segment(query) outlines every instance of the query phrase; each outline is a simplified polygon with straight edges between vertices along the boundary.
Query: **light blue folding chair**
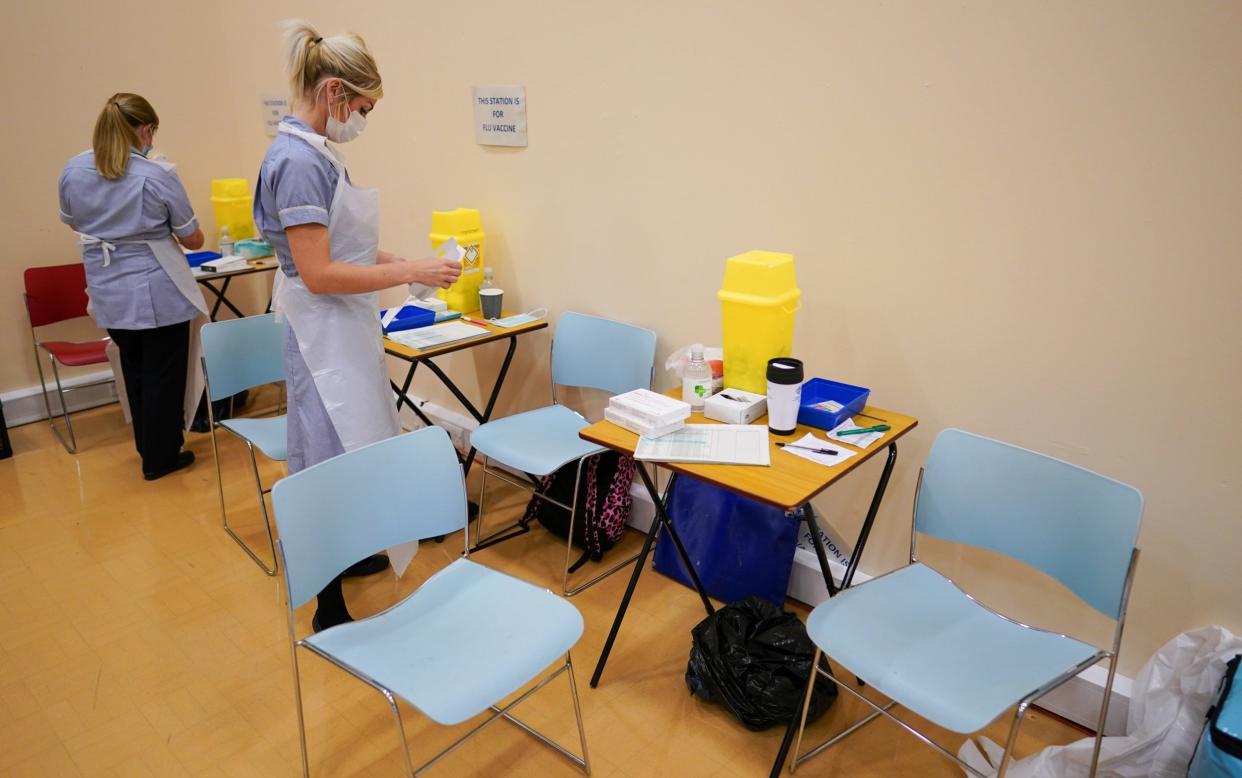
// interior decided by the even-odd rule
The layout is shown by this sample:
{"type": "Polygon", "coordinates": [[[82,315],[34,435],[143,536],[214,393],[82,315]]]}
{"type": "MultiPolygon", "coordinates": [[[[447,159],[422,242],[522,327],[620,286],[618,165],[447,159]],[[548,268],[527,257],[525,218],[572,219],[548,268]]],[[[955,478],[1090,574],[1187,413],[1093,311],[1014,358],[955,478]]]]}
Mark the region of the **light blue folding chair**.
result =
{"type": "Polygon", "coordinates": [[[799,758],[807,707],[804,703],[791,770],[883,714],[976,776],[982,774],[889,712],[897,704],[946,729],[963,734],[976,733],[1016,705],[997,776],[1005,776],[1024,713],[1035,700],[1105,658],[1109,668],[1100,711],[1090,775],[1095,774],[1132,579],[1139,553],[1136,545],[1143,505],[1142,495],[1133,487],[1051,457],[952,428],[938,435],[920,476],[915,505],[909,565],[846,590],[816,607],[808,619],[808,632],[817,645],[816,671],[868,705],[874,712],[799,758]],[[1111,649],[1102,649],[1066,636],[1020,624],[986,607],[916,557],[918,534],[997,551],[1049,575],[1116,624],[1111,649]],[[819,666],[821,652],[891,700],[878,706],[819,666]]]}
{"type": "Polygon", "coordinates": [[[351,562],[395,545],[464,530],[467,525],[465,486],[457,455],[444,429],[431,427],[391,438],[322,462],[279,481],[273,491],[281,560],[288,594],[288,615],[304,776],[309,773],[298,664],[298,648],[309,650],[379,691],[388,703],[396,723],[409,775],[419,775],[497,718],[505,718],[590,772],[588,752],[570,651],[583,632],[583,620],[576,607],[549,591],[462,558],[443,568],[403,600],[379,614],[297,639],[293,610],[307,602],[351,562]],[[567,671],[582,751],[580,758],[512,715],[508,711],[567,671]],[[415,771],[397,702],[398,696],[440,725],[456,725],[489,710],[491,715],[415,771]],[[502,708],[498,702],[519,690],[561,657],[560,667],[502,708]]]}
{"type": "Polygon", "coordinates": [[[557,386],[599,389],[617,394],[652,386],[657,334],[644,328],[570,311],[559,318],[551,349],[552,405],[510,416],[480,426],[471,434],[471,444],[483,457],[483,471],[475,538],[476,549],[523,534],[512,526],[485,537],[483,533],[485,496],[489,476],[530,491],[536,496],[570,512],[569,537],[562,591],[565,596],[573,596],[638,559],[636,554],[571,590],[569,584],[573,554],[572,537],[583,467],[588,458],[604,452],[604,448],[580,439],[578,432],[591,423],[557,400],[557,386]],[[509,474],[489,466],[494,461],[534,479],[552,474],[567,464],[578,461],[573,500],[568,505],[534,491],[530,484],[513,480],[509,474]]]}
{"type": "Polygon", "coordinates": [[[275,313],[207,324],[201,329],[202,360],[205,377],[213,451],[216,467],[221,515],[225,532],[270,576],[276,575],[277,558],[273,534],[265,497],[271,490],[263,487],[255,453],[256,448],[271,460],[284,462],[287,458],[287,420],[283,413],[275,417],[215,419],[212,401],[228,398],[243,390],[265,384],[285,381],[283,354],[284,325],[276,320],[275,313]],[[271,567],[230,527],[225,503],[216,431],[217,427],[224,428],[242,440],[248,448],[257,493],[272,556],[271,567]]]}

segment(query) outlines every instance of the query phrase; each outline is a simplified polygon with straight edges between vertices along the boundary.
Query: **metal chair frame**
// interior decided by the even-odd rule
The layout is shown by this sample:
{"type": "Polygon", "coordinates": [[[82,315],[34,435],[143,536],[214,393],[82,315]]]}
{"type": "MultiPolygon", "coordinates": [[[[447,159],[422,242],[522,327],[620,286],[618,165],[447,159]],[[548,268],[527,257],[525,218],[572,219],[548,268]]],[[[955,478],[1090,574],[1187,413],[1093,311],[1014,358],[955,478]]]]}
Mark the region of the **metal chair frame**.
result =
{"type": "MultiPolygon", "coordinates": [[[[379,692],[388,704],[393,715],[402,749],[407,775],[413,778],[420,776],[466,741],[498,719],[503,718],[574,763],[587,774],[591,775],[589,755],[577,686],[573,668],[571,652],[566,652],[564,663],[504,707],[490,706],[491,715],[417,768],[414,767],[400,709],[397,703],[397,695],[374,679],[339,661],[335,657],[296,637],[294,611],[290,597],[285,597],[295,690],[303,775],[308,778],[310,773],[297,649],[302,648],[318,656],[379,692]],[[512,709],[539,691],[557,677],[567,671],[582,753],[579,757],[551,738],[511,714],[512,709]]],[[[468,526],[463,532],[464,549],[462,556],[468,558],[470,553],[468,526]]],[[[277,540],[276,545],[282,566],[284,566],[284,546],[277,540]]]]}
{"type": "MultiPolygon", "coordinates": [[[[31,323],[30,328],[36,366],[38,370],[45,407],[49,424],[54,434],[69,454],[77,454],[76,436],[71,425],[71,416],[66,401],[66,394],[83,389],[115,382],[114,378],[100,379],[67,388],[63,386],[58,367],[59,363],[54,354],[39,341],[35,332],[35,327],[31,323]],[[50,404],[49,392],[40,355],[40,350],[46,353],[53,372],[57,393],[68,439],[61,433],[56,424],[56,417],[50,404]]],[[[26,303],[29,322],[29,310],[28,297],[23,292],[23,299],[26,303]]],[[[110,341],[110,338],[102,338],[98,342],[110,341]]]]}
{"type": "MultiPolygon", "coordinates": [[[[572,505],[567,505],[546,495],[539,493],[533,484],[538,482],[533,476],[526,474],[531,484],[515,481],[503,472],[490,467],[490,457],[483,456],[478,515],[476,521],[474,551],[526,533],[518,521],[485,537],[483,533],[485,499],[488,476],[492,477],[529,492],[533,496],[569,511],[570,515],[568,530],[566,561],[562,582],[562,594],[567,597],[573,597],[633,563],[639,558],[641,552],[621,561],[587,581],[571,589],[569,585],[573,555],[573,530],[577,515],[578,492],[581,486],[583,464],[590,458],[606,452],[602,451],[578,458],[572,505]]],[[[553,405],[560,405],[557,394],[557,384],[554,378],[550,382],[553,405]]],[[[555,340],[553,336],[549,348],[550,359],[554,352],[555,340]]],[[[654,368],[653,364],[648,386],[654,382],[654,368]]]]}
{"type": "MultiPolygon", "coordinates": [[[[202,361],[212,446],[217,476],[218,493],[223,529],[269,577],[278,574],[278,561],[277,546],[266,500],[266,496],[271,493],[271,487],[264,488],[258,468],[254,445],[249,439],[224,425],[215,419],[206,358],[202,357],[202,361]],[[222,476],[216,431],[218,427],[223,428],[245,443],[249,453],[256,490],[272,557],[272,563],[270,567],[229,525],[223,490],[222,476]]],[[[284,404],[282,392],[282,399],[278,402],[277,411],[279,415],[284,404]]],[[[233,401],[230,397],[230,409],[233,401]]]]}
{"type": "MultiPolygon", "coordinates": [[[[894,722],[923,742],[957,764],[968,773],[983,778],[991,778],[962,760],[911,725],[897,718],[890,711],[898,702],[891,700],[883,706],[868,699],[860,692],[835,677],[830,668],[821,667],[821,656],[827,662],[827,656],[817,647],[804,699],[789,772],[793,774],[800,765],[881,716],[894,722]],[[813,687],[817,676],[824,677],[872,709],[871,713],[850,725],[839,733],[799,756],[813,687]]],[[[1102,660],[1108,659],[1108,671],[1095,734],[1093,753],[1088,775],[1093,778],[1097,771],[1102,739],[1116,671],[1116,662],[1123,634],[1133,578],[1140,553],[1135,547],[1131,554],[1122,590],[1111,649],[1099,649],[1089,658],[1030,692],[1017,701],[1001,761],[997,767],[996,778],[1005,778],[1022,721],[1029,706],[1043,696],[1102,660]]],[[[917,521],[918,501],[922,488],[924,470],[920,468],[913,508],[909,559],[911,564],[918,563],[917,548],[917,521]]],[[[1067,637],[1062,634],[1021,623],[982,603],[978,599],[963,591],[964,595],[990,612],[1024,629],[1067,637]]],[[[891,575],[893,571],[872,580],[891,575]]]]}

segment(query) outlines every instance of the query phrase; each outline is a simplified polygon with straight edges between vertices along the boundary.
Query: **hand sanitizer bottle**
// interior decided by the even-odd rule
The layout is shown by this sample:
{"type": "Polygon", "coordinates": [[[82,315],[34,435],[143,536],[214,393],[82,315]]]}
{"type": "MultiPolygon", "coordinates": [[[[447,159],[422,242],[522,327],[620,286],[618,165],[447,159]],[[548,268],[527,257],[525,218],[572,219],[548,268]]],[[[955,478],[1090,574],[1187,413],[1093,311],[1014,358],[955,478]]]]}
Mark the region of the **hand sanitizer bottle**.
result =
{"type": "Polygon", "coordinates": [[[218,243],[219,253],[224,257],[228,257],[234,253],[234,242],[229,232],[228,226],[226,225],[220,227],[220,234],[218,243]]]}
{"type": "Polygon", "coordinates": [[[712,370],[704,359],[704,348],[702,344],[693,344],[691,348],[691,358],[683,370],[682,374],[683,388],[683,400],[691,405],[692,412],[703,412],[706,398],[712,394],[713,382],[712,370]]]}

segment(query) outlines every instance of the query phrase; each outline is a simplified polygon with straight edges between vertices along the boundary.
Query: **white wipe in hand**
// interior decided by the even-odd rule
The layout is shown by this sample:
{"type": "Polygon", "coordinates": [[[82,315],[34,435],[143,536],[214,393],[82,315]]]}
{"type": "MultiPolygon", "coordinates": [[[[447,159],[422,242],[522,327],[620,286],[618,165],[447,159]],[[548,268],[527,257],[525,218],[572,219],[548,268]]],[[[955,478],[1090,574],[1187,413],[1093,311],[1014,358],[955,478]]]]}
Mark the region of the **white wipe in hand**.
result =
{"type": "Polygon", "coordinates": [[[454,237],[450,237],[436,249],[435,256],[452,261],[461,262],[465,255],[465,249],[459,245],[454,237]]]}
{"type": "Polygon", "coordinates": [[[410,305],[416,305],[418,301],[417,297],[410,295],[402,303],[387,310],[381,318],[381,326],[386,329],[395,319],[403,308],[410,305]]]}

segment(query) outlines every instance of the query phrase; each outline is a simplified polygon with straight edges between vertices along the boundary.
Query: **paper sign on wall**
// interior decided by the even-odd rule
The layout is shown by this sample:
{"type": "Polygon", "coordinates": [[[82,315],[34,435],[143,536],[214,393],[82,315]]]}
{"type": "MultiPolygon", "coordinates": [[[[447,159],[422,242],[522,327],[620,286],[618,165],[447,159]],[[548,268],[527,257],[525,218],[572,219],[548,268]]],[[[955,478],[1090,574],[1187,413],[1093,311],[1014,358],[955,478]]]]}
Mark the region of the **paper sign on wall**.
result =
{"type": "Polygon", "coordinates": [[[483,145],[521,147],[527,147],[526,99],[524,86],[474,86],[473,91],[474,119],[476,143],[483,145]]]}
{"type": "Polygon", "coordinates": [[[278,126],[283,117],[289,113],[289,100],[287,96],[282,94],[269,94],[261,96],[266,135],[274,138],[278,133],[278,126]]]}

